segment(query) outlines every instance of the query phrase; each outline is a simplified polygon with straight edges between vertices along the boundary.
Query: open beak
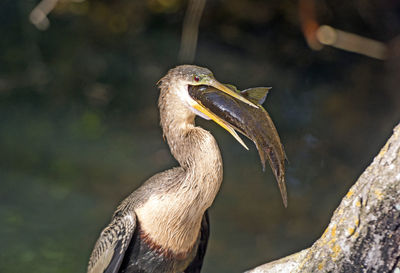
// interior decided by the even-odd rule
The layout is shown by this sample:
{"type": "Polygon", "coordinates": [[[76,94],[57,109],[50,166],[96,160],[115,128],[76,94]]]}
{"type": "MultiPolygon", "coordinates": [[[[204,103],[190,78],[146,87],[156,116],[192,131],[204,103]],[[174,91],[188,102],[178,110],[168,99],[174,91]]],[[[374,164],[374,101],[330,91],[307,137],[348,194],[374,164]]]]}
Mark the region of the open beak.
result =
{"type": "MultiPolygon", "coordinates": [[[[215,85],[189,86],[188,92],[190,96],[194,101],[194,108],[210,118],[233,135],[235,139],[247,149],[248,149],[240,137],[236,134],[236,130],[243,134],[254,142],[258,150],[263,169],[265,171],[265,163],[267,159],[278,184],[285,207],[287,207],[287,197],[285,181],[285,164],[286,156],[277,131],[267,111],[259,104],[250,103],[230,94],[232,92],[242,98],[242,96],[223,85],[218,82],[220,88],[215,87],[215,85]],[[225,92],[220,85],[229,90],[231,92],[225,92]]],[[[260,89],[254,89],[256,93],[260,89]]],[[[252,92],[249,88],[247,92],[252,92]]]]}

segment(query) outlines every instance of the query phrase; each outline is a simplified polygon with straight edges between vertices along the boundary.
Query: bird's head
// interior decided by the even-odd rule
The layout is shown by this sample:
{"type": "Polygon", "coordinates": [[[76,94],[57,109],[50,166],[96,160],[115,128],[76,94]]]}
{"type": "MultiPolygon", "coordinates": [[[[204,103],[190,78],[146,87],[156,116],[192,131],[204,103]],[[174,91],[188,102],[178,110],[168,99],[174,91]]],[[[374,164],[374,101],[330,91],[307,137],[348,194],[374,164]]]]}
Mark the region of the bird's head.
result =
{"type": "Polygon", "coordinates": [[[248,105],[258,109],[258,106],[230,88],[216,80],[213,74],[209,69],[193,65],[181,65],[170,70],[165,77],[160,80],[161,88],[166,88],[171,92],[175,92],[180,99],[192,112],[201,117],[207,119],[211,119],[225,129],[241,144],[247,149],[247,147],[235,131],[230,124],[229,124],[221,117],[213,113],[203,106],[201,102],[192,98],[189,94],[189,88],[195,86],[209,86],[213,87],[217,90],[243,102],[248,105]]]}
{"type": "Polygon", "coordinates": [[[170,70],[166,76],[161,80],[162,82],[165,78],[168,83],[178,94],[183,100],[191,105],[193,104],[188,95],[188,90],[189,86],[198,86],[202,85],[211,86],[239,100],[256,108],[259,108],[255,104],[231,89],[225,85],[216,80],[213,74],[209,69],[193,65],[181,65],[170,70]]]}

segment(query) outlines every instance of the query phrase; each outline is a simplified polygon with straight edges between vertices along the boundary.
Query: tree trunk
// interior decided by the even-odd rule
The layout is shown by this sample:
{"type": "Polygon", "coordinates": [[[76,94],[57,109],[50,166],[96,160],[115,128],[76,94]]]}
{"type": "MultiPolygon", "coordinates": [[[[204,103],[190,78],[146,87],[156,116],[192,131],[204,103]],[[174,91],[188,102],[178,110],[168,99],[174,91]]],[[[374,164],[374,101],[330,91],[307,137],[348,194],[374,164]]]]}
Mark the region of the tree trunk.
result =
{"type": "Polygon", "coordinates": [[[284,258],[259,266],[245,273],[302,272],[389,272],[400,273],[400,123],[394,130],[393,134],[370,165],[363,173],[342,200],[323,235],[309,248],[284,258]]]}

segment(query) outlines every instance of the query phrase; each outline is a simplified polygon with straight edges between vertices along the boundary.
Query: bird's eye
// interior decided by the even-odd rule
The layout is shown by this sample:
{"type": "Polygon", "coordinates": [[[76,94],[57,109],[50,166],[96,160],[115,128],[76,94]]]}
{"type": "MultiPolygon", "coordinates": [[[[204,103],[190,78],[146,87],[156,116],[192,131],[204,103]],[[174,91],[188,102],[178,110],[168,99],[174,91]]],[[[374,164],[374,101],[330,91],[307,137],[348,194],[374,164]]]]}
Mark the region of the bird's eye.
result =
{"type": "Polygon", "coordinates": [[[194,81],[199,82],[200,81],[200,77],[198,76],[194,76],[193,80],[194,78],[194,81]]]}

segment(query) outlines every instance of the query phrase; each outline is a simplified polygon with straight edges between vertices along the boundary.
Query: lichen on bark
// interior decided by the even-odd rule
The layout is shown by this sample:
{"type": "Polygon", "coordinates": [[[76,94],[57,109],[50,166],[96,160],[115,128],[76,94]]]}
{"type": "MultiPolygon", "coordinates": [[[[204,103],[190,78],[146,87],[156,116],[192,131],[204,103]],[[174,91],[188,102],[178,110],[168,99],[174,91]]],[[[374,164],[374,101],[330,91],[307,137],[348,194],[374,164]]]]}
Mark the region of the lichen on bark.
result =
{"type": "Polygon", "coordinates": [[[394,130],[393,134],[370,165],[362,174],[343,199],[334,213],[328,226],[322,236],[309,248],[279,260],[265,264],[248,271],[246,273],[303,272],[400,272],[400,123],[394,130]]]}

